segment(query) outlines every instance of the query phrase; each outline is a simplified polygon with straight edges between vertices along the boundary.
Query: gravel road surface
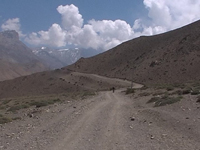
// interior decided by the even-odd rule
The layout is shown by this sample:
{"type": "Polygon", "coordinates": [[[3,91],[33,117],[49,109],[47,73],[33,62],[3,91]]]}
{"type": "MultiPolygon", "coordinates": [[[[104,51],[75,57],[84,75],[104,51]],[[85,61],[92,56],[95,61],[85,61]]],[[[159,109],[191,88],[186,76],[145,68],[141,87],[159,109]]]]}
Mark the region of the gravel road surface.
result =
{"type": "MultiPolygon", "coordinates": [[[[71,101],[66,101],[66,103],[58,104],[35,110],[33,116],[30,118],[26,116],[21,120],[15,121],[15,122],[0,126],[0,150],[26,150],[30,149],[37,150],[200,150],[200,119],[195,121],[187,119],[181,113],[170,111],[160,108],[156,108],[150,107],[142,101],[135,100],[124,94],[122,90],[118,90],[114,93],[111,91],[101,92],[97,95],[83,100],[71,101]]],[[[21,114],[26,113],[22,111],[21,114]]]]}

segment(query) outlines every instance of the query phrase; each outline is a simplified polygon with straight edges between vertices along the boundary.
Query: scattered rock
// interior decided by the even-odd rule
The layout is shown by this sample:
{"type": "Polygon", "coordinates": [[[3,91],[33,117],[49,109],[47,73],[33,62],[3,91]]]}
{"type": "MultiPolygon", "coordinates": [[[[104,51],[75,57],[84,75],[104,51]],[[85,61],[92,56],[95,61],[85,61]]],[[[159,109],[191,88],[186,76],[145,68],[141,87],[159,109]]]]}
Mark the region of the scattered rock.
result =
{"type": "Polygon", "coordinates": [[[154,136],[152,135],[149,136],[151,137],[149,138],[154,139],[154,136]]]}
{"type": "Polygon", "coordinates": [[[151,123],[153,122],[149,122],[149,125],[153,124],[151,123]]]}
{"type": "Polygon", "coordinates": [[[135,121],[135,117],[130,117],[131,121],[135,121]]]}
{"type": "Polygon", "coordinates": [[[35,116],[32,114],[28,114],[29,117],[32,118],[35,116]]]}
{"type": "Polygon", "coordinates": [[[166,137],[168,135],[166,134],[162,134],[162,137],[166,137]]]}

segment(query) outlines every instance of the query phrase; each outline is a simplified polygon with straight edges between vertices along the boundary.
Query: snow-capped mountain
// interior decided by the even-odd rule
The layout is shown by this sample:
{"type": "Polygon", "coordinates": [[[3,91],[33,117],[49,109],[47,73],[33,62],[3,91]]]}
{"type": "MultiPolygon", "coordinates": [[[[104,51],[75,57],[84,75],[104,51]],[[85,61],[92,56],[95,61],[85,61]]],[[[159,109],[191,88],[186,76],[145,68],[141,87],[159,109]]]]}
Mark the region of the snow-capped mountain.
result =
{"type": "Polygon", "coordinates": [[[32,49],[32,52],[40,58],[43,62],[44,63],[51,69],[61,68],[62,67],[67,66],[75,62],[82,57],[88,57],[93,56],[103,51],[99,51],[91,49],[87,49],[71,48],[57,49],[53,49],[46,47],[42,47],[38,48],[32,49]]]}

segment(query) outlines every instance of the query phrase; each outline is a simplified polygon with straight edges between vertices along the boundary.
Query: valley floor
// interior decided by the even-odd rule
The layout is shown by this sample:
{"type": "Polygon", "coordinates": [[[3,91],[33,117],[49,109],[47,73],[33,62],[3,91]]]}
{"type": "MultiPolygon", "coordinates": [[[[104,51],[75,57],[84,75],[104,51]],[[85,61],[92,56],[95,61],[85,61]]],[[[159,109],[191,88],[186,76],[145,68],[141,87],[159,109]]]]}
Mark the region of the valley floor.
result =
{"type": "MultiPolygon", "coordinates": [[[[196,105],[191,104],[184,108],[184,100],[178,103],[172,105],[160,107],[154,107],[150,104],[146,104],[147,99],[143,98],[133,98],[132,96],[126,95],[122,92],[124,90],[118,90],[114,93],[110,91],[101,92],[94,96],[86,99],[73,101],[67,101],[64,103],[56,104],[39,109],[33,109],[29,111],[34,115],[29,117],[25,117],[21,120],[19,120],[0,126],[0,150],[25,150],[29,149],[38,150],[135,150],[199,150],[200,146],[200,110],[196,109],[196,105]]],[[[22,110],[20,113],[28,113],[22,110]]]]}

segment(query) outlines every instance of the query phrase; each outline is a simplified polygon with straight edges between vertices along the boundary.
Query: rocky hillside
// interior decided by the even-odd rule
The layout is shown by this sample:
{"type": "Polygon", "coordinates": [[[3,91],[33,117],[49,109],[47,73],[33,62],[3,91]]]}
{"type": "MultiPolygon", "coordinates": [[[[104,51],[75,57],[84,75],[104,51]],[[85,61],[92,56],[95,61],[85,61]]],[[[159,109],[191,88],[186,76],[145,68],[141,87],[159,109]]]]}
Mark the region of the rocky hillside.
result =
{"type": "Polygon", "coordinates": [[[32,73],[47,70],[47,67],[42,63],[41,62],[38,57],[34,55],[28,47],[19,40],[19,37],[17,32],[13,31],[5,31],[0,33],[0,81],[5,80],[12,79],[23,75],[27,75],[32,73]]]}
{"type": "Polygon", "coordinates": [[[122,78],[145,84],[173,83],[177,83],[200,79],[200,68],[199,70],[200,62],[200,20],[191,24],[175,30],[166,33],[153,36],[144,36],[131,40],[120,45],[108,51],[93,57],[86,59],[82,58],[74,64],[65,68],[66,69],[75,70],[73,71],[92,73],[110,77],[122,78]]]}

